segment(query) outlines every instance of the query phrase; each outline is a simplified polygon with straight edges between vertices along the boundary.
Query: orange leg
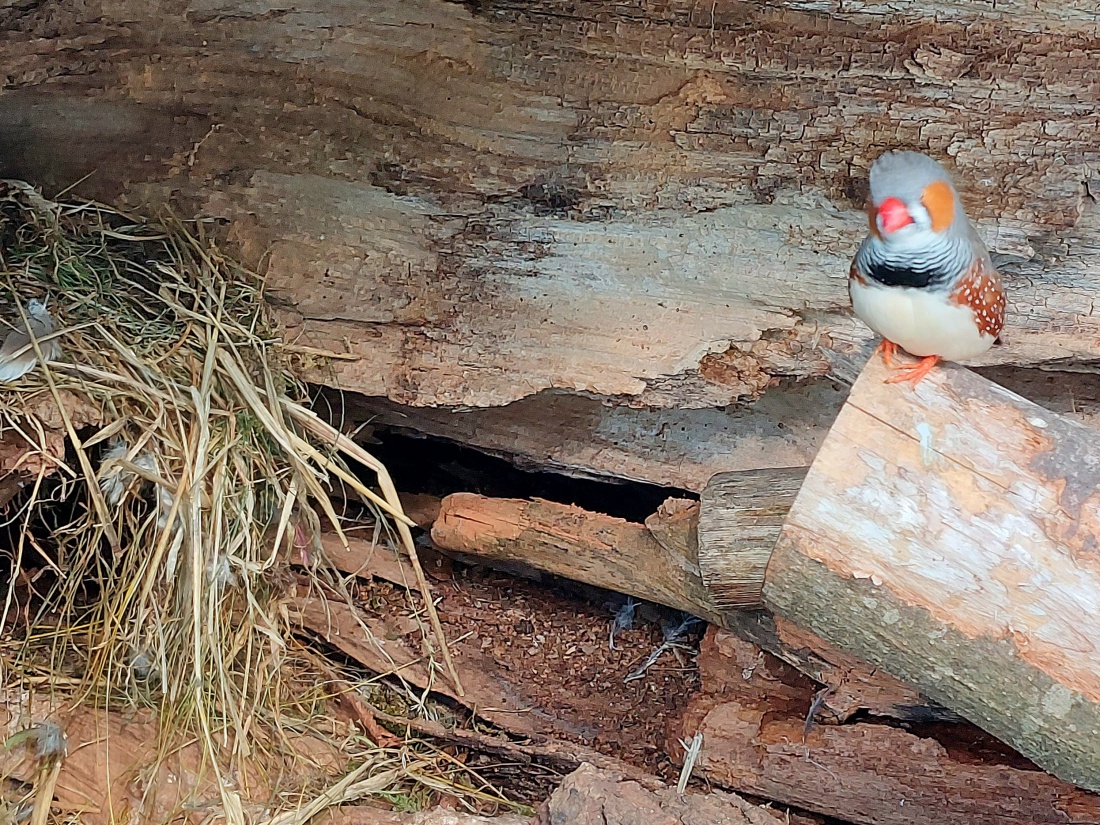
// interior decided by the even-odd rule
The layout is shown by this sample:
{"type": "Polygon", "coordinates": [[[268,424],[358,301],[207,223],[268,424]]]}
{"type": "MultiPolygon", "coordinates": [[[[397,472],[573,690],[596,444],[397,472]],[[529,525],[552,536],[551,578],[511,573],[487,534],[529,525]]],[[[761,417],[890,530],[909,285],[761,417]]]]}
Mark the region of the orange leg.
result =
{"type": "Polygon", "coordinates": [[[929,373],[940,360],[939,356],[932,355],[922,358],[918,364],[913,367],[902,369],[896,374],[885,380],[885,383],[890,384],[902,382],[910,382],[913,387],[929,373]]]}
{"type": "Polygon", "coordinates": [[[892,360],[893,356],[897,354],[898,346],[887,339],[883,338],[877,347],[874,354],[882,353],[884,362],[887,368],[893,369],[894,367],[892,360]]]}

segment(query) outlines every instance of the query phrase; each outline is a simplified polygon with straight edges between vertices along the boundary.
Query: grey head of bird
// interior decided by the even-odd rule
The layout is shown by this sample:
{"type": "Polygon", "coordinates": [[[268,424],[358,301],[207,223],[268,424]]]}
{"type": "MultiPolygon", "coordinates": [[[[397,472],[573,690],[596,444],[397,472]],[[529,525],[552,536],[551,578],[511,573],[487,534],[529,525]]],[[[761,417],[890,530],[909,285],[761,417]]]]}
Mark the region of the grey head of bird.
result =
{"type": "Polygon", "coordinates": [[[913,151],[887,151],[872,164],[869,175],[871,201],[869,209],[870,228],[873,235],[887,245],[898,249],[923,247],[941,242],[946,237],[967,231],[968,219],[950,175],[937,161],[925,154],[913,151]]]}

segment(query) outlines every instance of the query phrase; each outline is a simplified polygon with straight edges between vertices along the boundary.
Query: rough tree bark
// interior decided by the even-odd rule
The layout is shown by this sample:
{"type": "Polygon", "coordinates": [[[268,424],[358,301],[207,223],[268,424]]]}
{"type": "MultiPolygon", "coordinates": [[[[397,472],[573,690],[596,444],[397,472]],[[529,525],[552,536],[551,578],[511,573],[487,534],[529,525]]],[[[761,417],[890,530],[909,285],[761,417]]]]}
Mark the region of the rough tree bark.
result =
{"type": "Polygon", "coordinates": [[[975,729],[965,725],[883,725],[872,716],[833,720],[827,713],[818,713],[808,725],[806,709],[816,707],[813,689],[787,667],[734,635],[713,628],[704,639],[698,659],[703,690],[694,698],[678,729],[670,731],[670,748],[676,749],[680,740],[702,733],[704,745],[696,768],[709,782],[863,825],[1096,825],[1100,820],[1100,797],[1050,776],[975,729]]]}
{"type": "MultiPolygon", "coordinates": [[[[291,338],[360,355],[313,373],[326,383],[410,405],[487,407],[555,391],[586,394],[630,407],[704,411],[785,391],[791,380],[819,379],[830,371],[830,353],[865,346],[870,335],[848,314],[844,275],[865,223],[859,211],[865,170],[881,148],[925,147],[957,169],[970,208],[1007,277],[1011,306],[1006,342],[982,363],[1076,367],[1097,356],[1100,212],[1095,205],[1099,162],[1095,20],[1086,4],[999,2],[854,3],[637,0],[630,2],[379,0],[352,4],[326,0],[10,0],[0,5],[0,157],[4,175],[22,175],[59,189],[93,170],[81,191],[151,203],[174,197],[196,212],[235,219],[231,237],[248,259],[264,268],[291,338]]],[[[812,393],[796,401],[813,430],[785,464],[804,464],[817,443],[819,399],[812,393]]],[[[754,461],[744,448],[714,470],[769,466],[769,444],[791,451],[790,435],[773,432],[754,461]]],[[[600,454],[571,457],[580,468],[615,471],[615,462],[600,454]]],[[[622,423],[659,447],[642,413],[622,423]]],[[[634,468],[642,477],[669,475],[669,463],[634,468]]],[[[702,432],[705,416],[688,417],[686,426],[702,432]]],[[[516,451],[538,457],[538,440],[516,451]]]]}

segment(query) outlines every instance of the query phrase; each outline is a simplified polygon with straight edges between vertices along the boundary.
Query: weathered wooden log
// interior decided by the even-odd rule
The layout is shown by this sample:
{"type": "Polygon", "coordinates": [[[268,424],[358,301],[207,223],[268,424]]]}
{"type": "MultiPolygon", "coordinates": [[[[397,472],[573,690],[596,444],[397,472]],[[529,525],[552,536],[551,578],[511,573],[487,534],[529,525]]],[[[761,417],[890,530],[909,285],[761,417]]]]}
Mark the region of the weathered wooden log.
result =
{"type": "Polygon", "coordinates": [[[694,521],[684,525],[682,542],[658,540],[647,526],[569,506],[541,500],[498,499],[463,493],[446,496],[432,531],[432,540],[442,548],[499,563],[520,563],[540,571],[624,593],[688,612],[718,623],[722,617],[709,598],[689,545],[694,521]]]}
{"type": "MultiPolygon", "coordinates": [[[[331,391],[326,396],[333,409],[341,409],[350,421],[414,436],[426,435],[469,446],[524,466],[584,477],[628,479],[700,493],[716,474],[763,468],[809,466],[847,396],[847,386],[824,380],[810,380],[766,394],[754,404],[730,408],[651,409],[608,404],[597,397],[545,392],[502,407],[456,411],[445,407],[414,407],[376,398],[331,391]]],[[[1083,387],[1059,384],[1068,406],[1070,393],[1080,400],[1083,387]]]]}
{"type": "Polygon", "coordinates": [[[1057,776],[1100,791],[1100,613],[1100,443],[1096,432],[1029,402],[968,370],[951,366],[937,369],[914,390],[884,383],[889,371],[875,358],[863,372],[804,482],[767,568],[763,599],[771,610],[902,679],[986,729],[1057,776]]]}
{"type": "Polygon", "coordinates": [[[306,8],[277,0],[197,0],[171,4],[102,0],[95,3],[0,3],[6,78],[0,105],[0,175],[24,175],[57,191],[94,172],[81,191],[151,200],[176,194],[203,213],[234,218],[233,236],[285,309],[289,332],[311,346],[349,348],[362,357],[315,370],[320,382],[417,405],[498,406],[546,390],[581,391],[655,407],[711,407],[775,392],[779,376],[813,377],[830,369],[822,351],[873,338],[847,311],[843,274],[863,230],[864,171],[883,148],[925,148],[955,165],[970,211],[995,254],[1013,256],[1012,338],[985,359],[1022,365],[1095,358],[1098,320],[1092,297],[1100,287],[1095,172],[1100,163],[1095,114],[1080,104],[1095,96],[1095,19],[1080,3],[860,3],[763,2],[492,0],[458,4],[441,0],[314,0],[306,8]],[[1059,279],[1040,277],[1056,259],[1059,279]]]}

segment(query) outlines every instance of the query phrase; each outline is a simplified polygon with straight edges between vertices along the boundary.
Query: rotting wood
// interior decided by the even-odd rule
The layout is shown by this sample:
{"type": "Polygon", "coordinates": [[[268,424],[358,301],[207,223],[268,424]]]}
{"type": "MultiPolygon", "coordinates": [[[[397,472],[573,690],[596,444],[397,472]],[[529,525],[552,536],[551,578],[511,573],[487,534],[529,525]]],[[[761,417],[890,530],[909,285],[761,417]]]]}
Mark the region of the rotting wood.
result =
{"type": "Polygon", "coordinates": [[[864,721],[839,724],[829,714],[820,712],[807,731],[806,716],[816,688],[788,666],[726,631],[712,629],[704,640],[698,660],[702,687],[678,728],[670,732],[669,748],[678,751],[678,740],[702,732],[705,744],[696,768],[709,783],[863,825],[1037,825],[1100,824],[1100,797],[1044,773],[971,725],[911,725],[910,729],[864,721]]]}
{"type": "Polygon", "coordinates": [[[822,709],[837,721],[842,723],[862,711],[873,716],[919,722],[953,722],[962,719],[957,714],[932,702],[916,689],[887,673],[871,666],[804,629],[764,610],[731,611],[725,615],[724,627],[746,641],[781,660],[829,690],[822,709]]]}
{"type": "MultiPolygon", "coordinates": [[[[722,611],[709,600],[699,572],[694,538],[698,507],[675,499],[647,520],[648,527],[562,504],[484,498],[467,493],[445,498],[433,535],[438,546],[496,564],[515,564],[649,600],[697,614],[745,636],[832,689],[825,703],[829,712],[842,719],[860,710],[903,720],[956,718],[889,674],[874,669],[806,632],[775,621],[767,612],[722,611]],[[677,589],[677,582],[688,582],[688,595],[677,589]]],[[[352,547],[351,555],[334,547],[332,556],[350,568],[365,569],[368,565],[357,558],[386,551],[352,547]]],[[[378,574],[400,580],[400,569],[378,574]]],[[[387,570],[384,555],[379,570],[387,570]]]]}
{"type": "Polygon", "coordinates": [[[1100,452],[1095,431],[1029,402],[970,371],[949,365],[937,369],[913,391],[882,383],[889,373],[877,357],[867,365],[814,463],[790,513],[767,570],[764,594],[769,609],[832,643],[901,678],[1014,747],[1053,774],[1093,790],[1100,790],[1100,675],[1095,656],[1100,640],[1100,566],[1096,557],[1100,535],[1100,452]]]}
{"type": "Polygon", "coordinates": [[[765,570],[786,517],[806,475],[806,468],[770,469],[741,473],[724,473],[712,478],[701,495],[698,522],[698,562],[703,581],[714,604],[724,611],[761,606],[765,570]]]}
{"type": "MultiPolygon", "coordinates": [[[[544,392],[503,407],[460,410],[402,405],[387,400],[328,391],[324,402],[343,419],[416,437],[430,436],[474,447],[527,468],[600,479],[623,478],[701,493],[717,473],[810,465],[847,396],[848,388],[837,382],[821,379],[783,383],[754,402],[717,409],[645,409],[610,405],[592,397],[544,392]]],[[[996,367],[983,370],[984,375],[1031,400],[1081,423],[1100,427],[1100,383],[1088,374],[996,367]]],[[[843,358],[837,353],[830,353],[830,368],[850,385],[856,380],[871,351],[843,358]]]]}
{"type": "Polygon", "coordinates": [[[1005,342],[984,361],[1042,365],[1096,358],[1098,322],[1092,299],[1100,286],[1095,186],[1097,113],[1081,102],[1095,98],[1095,20],[1080,4],[1007,2],[996,7],[941,0],[902,7],[873,2],[838,13],[822,4],[640,0],[636,3],[487,0],[474,6],[437,0],[382,0],[368,5],[320,0],[303,9],[261,0],[194,0],[168,7],[130,2],[14,5],[1,10],[7,88],[0,106],[2,174],[23,174],[59,189],[96,170],[84,189],[137,201],[178,196],[200,213],[234,219],[233,239],[251,261],[265,265],[269,292],[281,303],[288,335],[305,345],[363,356],[314,370],[321,382],[418,405],[501,405],[546,389],[588,393],[653,407],[711,407],[772,392],[777,378],[820,376],[830,368],[824,352],[858,346],[871,337],[848,313],[843,274],[862,233],[863,173],[881,149],[915,145],[951,160],[980,231],[1006,271],[1012,311],[1005,342]]]}
{"type": "MultiPolygon", "coordinates": [[[[628,479],[700,493],[715,474],[762,468],[809,466],[847,394],[847,388],[823,379],[780,385],[753,404],[716,409],[656,409],[609,405],[593,397],[544,392],[502,407],[456,411],[446,408],[405,406],[380,398],[326,392],[326,403],[343,418],[415,436],[427,435],[474,447],[522,466],[583,477],[628,479]]],[[[1083,388],[1077,386],[1073,395],[1081,399],[1083,388]]]]}
{"type": "Polygon", "coordinates": [[[571,506],[542,500],[498,499],[458,492],[445,498],[432,531],[432,540],[443,549],[474,555],[480,559],[523,564],[539,570],[662,604],[714,621],[721,619],[708,597],[699,574],[697,561],[670,543],[663,546],[645,526],[571,506]]]}

